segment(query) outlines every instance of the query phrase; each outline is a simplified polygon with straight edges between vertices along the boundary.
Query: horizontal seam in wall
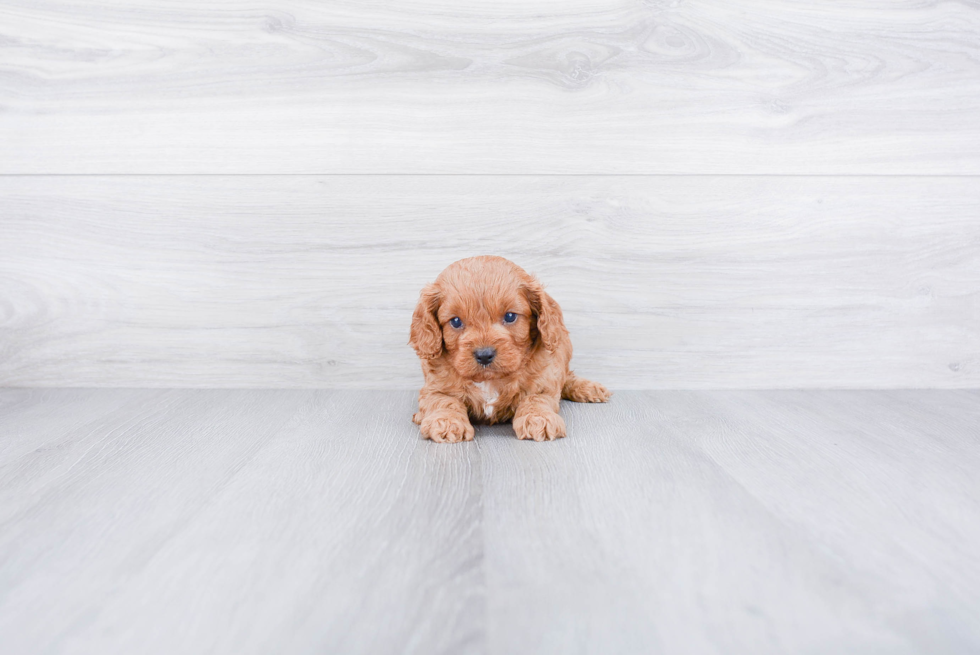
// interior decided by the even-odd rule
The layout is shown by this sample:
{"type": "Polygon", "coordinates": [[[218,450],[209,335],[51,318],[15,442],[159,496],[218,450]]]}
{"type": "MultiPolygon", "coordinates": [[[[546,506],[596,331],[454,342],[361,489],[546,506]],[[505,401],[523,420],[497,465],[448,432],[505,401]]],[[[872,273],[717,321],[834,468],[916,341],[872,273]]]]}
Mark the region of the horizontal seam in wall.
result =
{"type": "Polygon", "coordinates": [[[0,173],[0,177],[110,177],[528,177],[610,177],[695,177],[708,178],[715,177],[762,178],[932,178],[940,179],[971,178],[980,177],[980,172],[973,174],[952,174],[906,173],[894,174],[857,173],[821,173],[817,174],[801,173],[788,174],[778,173],[747,173],[743,174],[725,173],[0,173]]]}

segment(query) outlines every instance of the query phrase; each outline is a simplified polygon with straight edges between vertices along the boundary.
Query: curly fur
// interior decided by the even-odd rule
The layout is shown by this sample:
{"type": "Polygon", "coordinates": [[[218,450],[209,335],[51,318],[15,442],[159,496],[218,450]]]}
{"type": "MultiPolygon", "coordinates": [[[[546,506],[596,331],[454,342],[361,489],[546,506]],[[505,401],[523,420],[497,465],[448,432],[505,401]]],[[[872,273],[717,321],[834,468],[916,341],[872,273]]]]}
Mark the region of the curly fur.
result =
{"type": "Polygon", "coordinates": [[[444,270],[434,282],[423,289],[412,319],[409,343],[421,359],[425,382],[419,396],[419,410],[413,417],[425,438],[440,442],[458,442],[474,438],[473,422],[492,423],[511,421],[519,439],[550,440],[566,436],[565,423],[558,413],[560,398],[581,402],[605,402],[612,394],[600,384],[576,377],[569,367],[573,349],[559,306],[536,279],[515,264],[501,257],[483,256],[456,261],[444,270]],[[489,366],[482,366],[474,357],[475,350],[494,347],[497,355],[489,366]],[[507,325],[503,318],[508,311],[517,315],[516,321],[507,325]],[[460,328],[451,327],[450,322],[455,316],[463,320],[460,328]]]}

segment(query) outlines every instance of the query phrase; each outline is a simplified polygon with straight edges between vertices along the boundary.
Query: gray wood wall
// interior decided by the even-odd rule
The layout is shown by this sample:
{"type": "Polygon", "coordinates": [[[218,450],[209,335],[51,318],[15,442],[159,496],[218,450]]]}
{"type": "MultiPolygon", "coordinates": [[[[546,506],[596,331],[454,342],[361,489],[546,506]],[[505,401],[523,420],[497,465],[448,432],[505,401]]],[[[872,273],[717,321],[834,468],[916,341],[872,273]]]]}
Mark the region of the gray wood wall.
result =
{"type": "Polygon", "coordinates": [[[975,387],[980,385],[980,4],[974,1],[805,2],[549,1],[248,2],[7,0],[0,5],[0,386],[415,387],[422,377],[406,341],[410,314],[420,287],[456,258],[482,253],[504,254],[538,274],[563,306],[576,348],[575,369],[617,388],[798,387],[975,387]]]}

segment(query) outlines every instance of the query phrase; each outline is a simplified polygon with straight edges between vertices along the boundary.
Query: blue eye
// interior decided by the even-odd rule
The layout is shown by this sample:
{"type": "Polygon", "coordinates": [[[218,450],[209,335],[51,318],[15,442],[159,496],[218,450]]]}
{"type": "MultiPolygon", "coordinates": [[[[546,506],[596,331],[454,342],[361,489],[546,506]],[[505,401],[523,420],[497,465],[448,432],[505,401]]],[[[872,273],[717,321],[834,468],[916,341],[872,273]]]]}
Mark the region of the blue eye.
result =
{"type": "Polygon", "coordinates": [[[516,314],[512,312],[507,312],[504,316],[504,322],[507,323],[511,323],[515,322],[517,318],[517,314],[516,314]]]}
{"type": "Polygon", "coordinates": [[[462,327],[462,322],[460,318],[458,317],[453,317],[449,322],[452,327],[457,329],[461,327],[462,327]]]}

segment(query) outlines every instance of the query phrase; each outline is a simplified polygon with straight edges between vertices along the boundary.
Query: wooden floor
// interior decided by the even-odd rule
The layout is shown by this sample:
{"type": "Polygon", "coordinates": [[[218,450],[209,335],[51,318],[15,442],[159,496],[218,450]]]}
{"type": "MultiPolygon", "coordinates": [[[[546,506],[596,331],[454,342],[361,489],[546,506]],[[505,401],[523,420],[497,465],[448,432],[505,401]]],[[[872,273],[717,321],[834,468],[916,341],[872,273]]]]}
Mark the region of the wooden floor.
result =
{"type": "Polygon", "coordinates": [[[550,444],[518,442],[507,425],[479,429],[475,442],[455,446],[423,443],[410,419],[415,394],[403,391],[7,390],[0,391],[0,642],[6,655],[25,653],[833,653],[978,652],[980,642],[980,399],[978,391],[669,391],[618,393],[608,406],[563,405],[570,437],[550,444]]]}

